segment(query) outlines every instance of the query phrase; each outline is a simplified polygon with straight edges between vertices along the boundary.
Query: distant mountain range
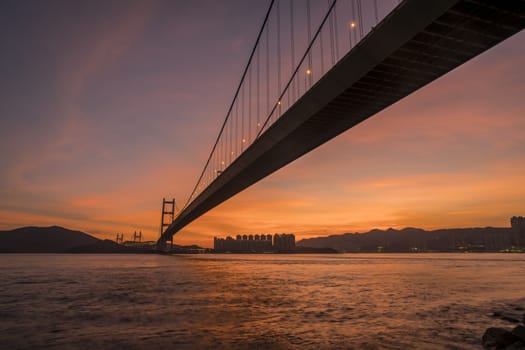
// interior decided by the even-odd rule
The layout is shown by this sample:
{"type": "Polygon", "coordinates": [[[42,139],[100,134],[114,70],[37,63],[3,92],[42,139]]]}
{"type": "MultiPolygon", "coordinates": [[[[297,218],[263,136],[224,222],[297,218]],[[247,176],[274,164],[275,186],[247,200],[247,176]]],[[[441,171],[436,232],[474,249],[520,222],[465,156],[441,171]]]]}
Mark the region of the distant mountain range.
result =
{"type": "MultiPolygon", "coordinates": [[[[487,227],[483,228],[444,229],[428,231],[422,229],[414,228],[380,230],[375,229],[365,233],[349,233],[306,239],[297,242],[297,246],[306,252],[310,248],[330,248],[340,252],[415,252],[496,251],[507,250],[514,246],[520,246],[515,232],[510,228],[502,228],[487,227]]],[[[152,250],[143,248],[124,246],[109,240],[101,240],[81,231],[70,230],[59,226],[49,227],[25,227],[7,231],[0,231],[0,253],[148,253],[152,250]]],[[[182,252],[186,248],[193,247],[180,247],[182,252]]]]}
{"type": "Polygon", "coordinates": [[[306,239],[297,242],[297,246],[319,248],[332,248],[340,252],[418,252],[427,251],[442,252],[465,251],[497,251],[509,249],[515,245],[519,245],[515,232],[510,228],[502,228],[487,227],[483,228],[444,229],[428,231],[421,229],[413,228],[380,230],[376,229],[365,233],[349,233],[306,239]]]}
{"type": "Polygon", "coordinates": [[[101,240],[83,232],[71,230],[57,226],[49,227],[25,227],[7,231],[0,231],[0,253],[133,253],[133,249],[128,248],[109,240],[101,240]]]}

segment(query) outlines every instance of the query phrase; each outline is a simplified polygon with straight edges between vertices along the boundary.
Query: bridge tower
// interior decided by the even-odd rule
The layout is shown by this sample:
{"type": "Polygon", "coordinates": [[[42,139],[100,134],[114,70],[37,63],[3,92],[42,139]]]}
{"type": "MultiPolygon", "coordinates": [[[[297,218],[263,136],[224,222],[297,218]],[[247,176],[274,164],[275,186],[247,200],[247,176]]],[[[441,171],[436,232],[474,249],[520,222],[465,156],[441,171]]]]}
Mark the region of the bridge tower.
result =
{"type": "Polygon", "coordinates": [[[123,233],[117,233],[116,236],[116,243],[121,244],[123,243],[123,237],[124,237],[123,233]]]}
{"type": "MultiPolygon", "coordinates": [[[[165,229],[166,228],[172,223],[174,219],[174,215],[176,206],[174,197],[172,200],[167,200],[163,197],[162,210],[161,221],[160,232],[160,236],[161,238],[163,234],[165,229]],[[167,218],[164,217],[167,216],[167,218]]],[[[170,251],[172,250],[173,246],[173,235],[170,242],[170,251]]]]}
{"type": "Polygon", "coordinates": [[[134,231],[133,238],[133,242],[141,242],[142,236],[141,229],[137,234],[137,231],[134,231]]]}

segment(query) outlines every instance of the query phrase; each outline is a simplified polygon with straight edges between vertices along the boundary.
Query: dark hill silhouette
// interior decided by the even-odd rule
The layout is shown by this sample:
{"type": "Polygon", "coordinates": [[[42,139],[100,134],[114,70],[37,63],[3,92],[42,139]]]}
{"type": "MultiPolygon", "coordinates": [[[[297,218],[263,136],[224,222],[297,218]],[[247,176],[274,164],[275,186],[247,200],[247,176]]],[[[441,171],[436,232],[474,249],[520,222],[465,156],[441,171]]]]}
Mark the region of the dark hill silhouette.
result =
{"type": "Polygon", "coordinates": [[[349,233],[300,240],[297,246],[319,248],[327,247],[335,249],[340,252],[376,252],[380,251],[387,252],[436,251],[440,252],[463,251],[499,251],[517,245],[511,228],[502,228],[487,227],[483,228],[442,229],[430,231],[414,228],[407,228],[400,230],[393,229],[383,230],[374,229],[366,233],[349,233]]]}
{"type": "Polygon", "coordinates": [[[57,226],[50,227],[24,227],[8,231],[0,231],[0,253],[62,253],[74,247],[92,245],[100,240],[83,232],[71,230],[57,226]]]}
{"type": "MultiPolygon", "coordinates": [[[[7,231],[0,231],[0,253],[94,253],[98,254],[105,253],[123,253],[134,254],[155,253],[155,250],[145,242],[135,244],[131,241],[129,245],[122,245],[110,240],[101,240],[83,232],[71,230],[57,226],[49,227],[25,227],[7,231]]],[[[192,253],[196,250],[204,249],[196,245],[188,246],[182,246],[174,245],[175,251],[179,253],[192,253]]]]}

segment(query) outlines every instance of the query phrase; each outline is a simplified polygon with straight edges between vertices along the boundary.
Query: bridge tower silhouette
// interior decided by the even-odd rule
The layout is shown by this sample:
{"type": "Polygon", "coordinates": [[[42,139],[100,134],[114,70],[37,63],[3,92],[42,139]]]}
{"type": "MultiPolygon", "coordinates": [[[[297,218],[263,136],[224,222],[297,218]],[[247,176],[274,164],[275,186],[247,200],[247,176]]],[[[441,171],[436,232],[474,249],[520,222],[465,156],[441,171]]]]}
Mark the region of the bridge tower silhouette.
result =
{"type": "MultiPolygon", "coordinates": [[[[158,237],[162,237],[162,235],[165,229],[171,225],[174,219],[175,215],[176,204],[174,198],[171,199],[173,200],[167,200],[163,197],[162,206],[161,219],[160,232],[160,236],[158,237]]],[[[170,250],[172,250],[173,246],[173,239],[171,239],[170,244],[170,250]]]]}

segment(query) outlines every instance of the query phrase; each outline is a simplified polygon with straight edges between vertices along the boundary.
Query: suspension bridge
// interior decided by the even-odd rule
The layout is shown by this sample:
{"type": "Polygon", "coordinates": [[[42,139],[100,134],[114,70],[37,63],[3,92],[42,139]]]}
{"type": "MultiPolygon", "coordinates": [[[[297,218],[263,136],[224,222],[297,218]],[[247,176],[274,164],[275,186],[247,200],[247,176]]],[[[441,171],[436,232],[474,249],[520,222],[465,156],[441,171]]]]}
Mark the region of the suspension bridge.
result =
{"type": "Polygon", "coordinates": [[[193,190],[182,208],[170,222],[161,224],[160,247],[173,240],[173,235],[203,214],[246,188],[317,147],[520,31],[525,27],[525,0],[335,0],[321,1],[299,0],[271,0],[260,29],[214,145],[193,190]]]}

